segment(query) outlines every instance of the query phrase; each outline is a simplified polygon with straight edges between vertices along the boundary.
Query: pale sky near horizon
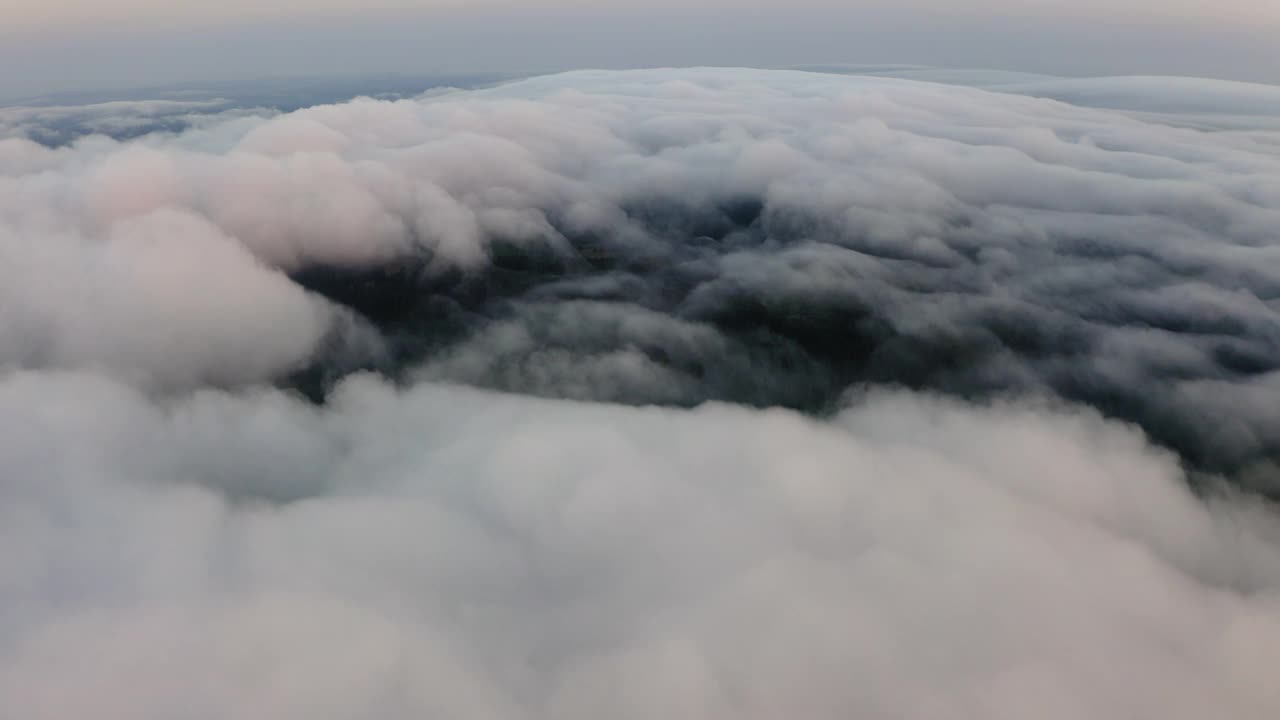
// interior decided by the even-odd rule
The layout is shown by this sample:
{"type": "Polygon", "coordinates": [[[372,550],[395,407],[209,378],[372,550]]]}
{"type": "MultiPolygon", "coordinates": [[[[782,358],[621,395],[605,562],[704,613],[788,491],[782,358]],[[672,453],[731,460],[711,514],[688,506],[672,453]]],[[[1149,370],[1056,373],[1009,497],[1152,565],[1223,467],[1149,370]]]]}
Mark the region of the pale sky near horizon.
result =
{"type": "Polygon", "coordinates": [[[637,0],[221,0],[217,2],[175,2],[171,0],[4,0],[0,5],[6,31],[67,28],[89,24],[113,24],[194,25],[268,17],[339,16],[388,10],[446,14],[478,9],[522,13],[541,8],[550,11],[633,11],[639,9],[656,13],[693,6],[734,11],[816,13],[856,10],[913,10],[921,13],[978,14],[1051,18],[1092,17],[1099,20],[1189,20],[1219,25],[1269,23],[1280,24],[1280,4],[1272,0],[1107,0],[850,0],[702,0],[696,3],[680,3],[667,0],[644,2],[637,0]]]}
{"type": "Polygon", "coordinates": [[[198,3],[167,0],[0,0],[0,65],[0,98],[68,90],[131,87],[162,83],[338,73],[512,71],[695,64],[772,66],[813,63],[898,63],[1007,69],[1074,75],[1129,74],[1191,75],[1280,83],[1280,0],[1076,0],[858,0],[702,0],[695,2],[620,0],[231,0],[198,3]]]}

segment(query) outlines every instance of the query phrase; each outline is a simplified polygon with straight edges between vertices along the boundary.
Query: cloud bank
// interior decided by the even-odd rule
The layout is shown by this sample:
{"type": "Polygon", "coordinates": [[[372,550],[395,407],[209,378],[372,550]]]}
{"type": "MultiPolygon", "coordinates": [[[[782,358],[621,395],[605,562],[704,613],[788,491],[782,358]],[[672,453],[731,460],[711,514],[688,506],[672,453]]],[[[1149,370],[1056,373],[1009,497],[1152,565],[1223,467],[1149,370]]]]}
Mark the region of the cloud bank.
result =
{"type": "MultiPolygon", "coordinates": [[[[1280,138],[1267,128],[1201,130],[1161,121],[1196,104],[1142,114],[912,80],[775,71],[709,70],[574,73],[409,100],[352,102],[264,116],[239,109],[136,138],[130,123],[156,107],[131,107],[96,135],[39,143],[38,121],[23,115],[0,143],[0,716],[34,718],[402,717],[435,714],[481,717],[1274,717],[1280,701],[1268,674],[1280,645],[1280,531],[1266,497],[1280,491],[1280,253],[1280,138]]],[[[1239,101],[1261,117],[1265,96],[1239,101]]]]}

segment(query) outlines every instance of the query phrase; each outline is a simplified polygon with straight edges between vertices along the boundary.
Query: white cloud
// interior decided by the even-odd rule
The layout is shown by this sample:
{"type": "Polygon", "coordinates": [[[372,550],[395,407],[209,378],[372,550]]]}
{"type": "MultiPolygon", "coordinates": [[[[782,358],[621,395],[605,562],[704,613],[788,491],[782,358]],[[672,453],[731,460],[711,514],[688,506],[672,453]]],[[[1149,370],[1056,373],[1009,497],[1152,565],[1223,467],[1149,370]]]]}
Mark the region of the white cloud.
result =
{"type": "Polygon", "coordinates": [[[14,137],[0,142],[0,716],[30,719],[524,717],[1274,718],[1280,710],[1271,669],[1280,658],[1280,537],[1273,508],[1241,491],[1192,494],[1182,461],[1268,491],[1280,438],[1275,421],[1280,147],[1272,130],[1205,132],[1115,110],[897,79],[708,69],[627,73],[583,72],[404,102],[361,100],[273,117],[233,117],[123,143],[97,135],[54,149],[14,137]],[[317,405],[275,386],[295,370],[395,364],[399,381],[350,375],[317,405]],[[841,395],[850,382],[909,384],[959,395],[1020,397],[970,405],[900,388],[841,395]],[[836,406],[826,420],[748,405],[836,406]],[[299,275],[316,267],[338,274],[325,298],[299,275]],[[1051,397],[1070,397],[1141,425],[1125,425],[1051,397]],[[559,398],[535,399],[451,385],[461,382],[559,398]],[[1142,429],[1184,457],[1152,447],[1142,429]]]}
{"type": "Polygon", "coordinates": [[[827,425],[793,415],[713,406],[692,412],[568,404],[426,385],[400,394],[367,377],[351,380],[324,412],[270,393],[235,397],[205,393],[161,407],[103,378],[18,374],[0,385],[6,487],[0,709],[14,717],[199,717],[393,717],[437,713],[501,717],[775,717],[783,713],[819,717],[1132,717],[1271,717],[1280,706],[1269,677],[1280,635],[1280,558],[1273,516],[1234,501],[1204,503],[1189,494],[1171,457],[1149,450],[1135,432],[1077,412],[1017,406],[975,409],[920,397],[877,394],[827,425]],[[297,499],[287,505],[255,502],[244,495],[245,483],[297,499]]]}

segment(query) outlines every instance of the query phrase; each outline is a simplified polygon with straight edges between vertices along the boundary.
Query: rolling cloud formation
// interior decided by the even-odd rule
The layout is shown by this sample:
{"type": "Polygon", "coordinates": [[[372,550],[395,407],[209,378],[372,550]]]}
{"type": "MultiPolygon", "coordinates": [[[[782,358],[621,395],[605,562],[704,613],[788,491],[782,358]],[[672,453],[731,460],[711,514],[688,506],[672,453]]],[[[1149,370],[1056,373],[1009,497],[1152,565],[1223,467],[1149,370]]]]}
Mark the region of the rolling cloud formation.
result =
{"type": "Polygon", "coordinates": [[[137,718],[664,717],[1275,717],[1280,704],[1270,670],[1280,658],[1280,528],[1270,503],[1280,488],[1280,140],[1267,87],[1127,79],[1088,84],[1015,77],[1003,92],[899,78],[712,69],[573,73],[398,101],[364,99],[282,113],[173,102],[0,112],[0,414],[0,716],[137,718]]]}

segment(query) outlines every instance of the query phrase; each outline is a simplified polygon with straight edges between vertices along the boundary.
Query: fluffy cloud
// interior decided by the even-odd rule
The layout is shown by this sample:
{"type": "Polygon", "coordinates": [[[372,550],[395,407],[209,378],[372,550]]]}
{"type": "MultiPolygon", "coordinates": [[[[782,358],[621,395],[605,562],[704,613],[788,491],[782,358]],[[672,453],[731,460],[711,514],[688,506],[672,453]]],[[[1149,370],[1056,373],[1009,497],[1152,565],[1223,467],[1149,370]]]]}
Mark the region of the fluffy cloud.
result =
{"type": "Polygon", "coordinates": [[[203,394],[157,406],[130,389],[100,378],[41,374],[10,376],[0,391],[6,483],[0,710],[14,717],[278,717],[393,717],[437,713],[490,717],[776,717],[784,712],[816,717],[989,717],[1271,716],[1280,706],[1269,677],[1280,635],[1280,547],[1273,517],[1247,505],[1192,497],[1171,456],[1151,450],[1137,433],[1084,414],[1022,405],[977,409],[905,395],[873,395],[826,424],[784,412],[709,406],[691,412],[530,400],[428,384],[400,393],[369,377],[348,380],[323,411],[274,392],[203,394]]]}
{"type": "Polygon", "coordinates": [[[1280,644],[1280,534],[1264,494],[1279,492],[1280,141],[1263,123],[1190,128],[1197,106],[1092,109],[1041,98],[897,79],[735,69],[568,74],[393,103],[366,99],[271,116],[239,112],[136,138],[131,124],[66,143],[0,139],[0,716],[31,718],[399,717],[436,714],[488,717],[1274,717],[1280,705],[1268,673],[1280,644]]]}

